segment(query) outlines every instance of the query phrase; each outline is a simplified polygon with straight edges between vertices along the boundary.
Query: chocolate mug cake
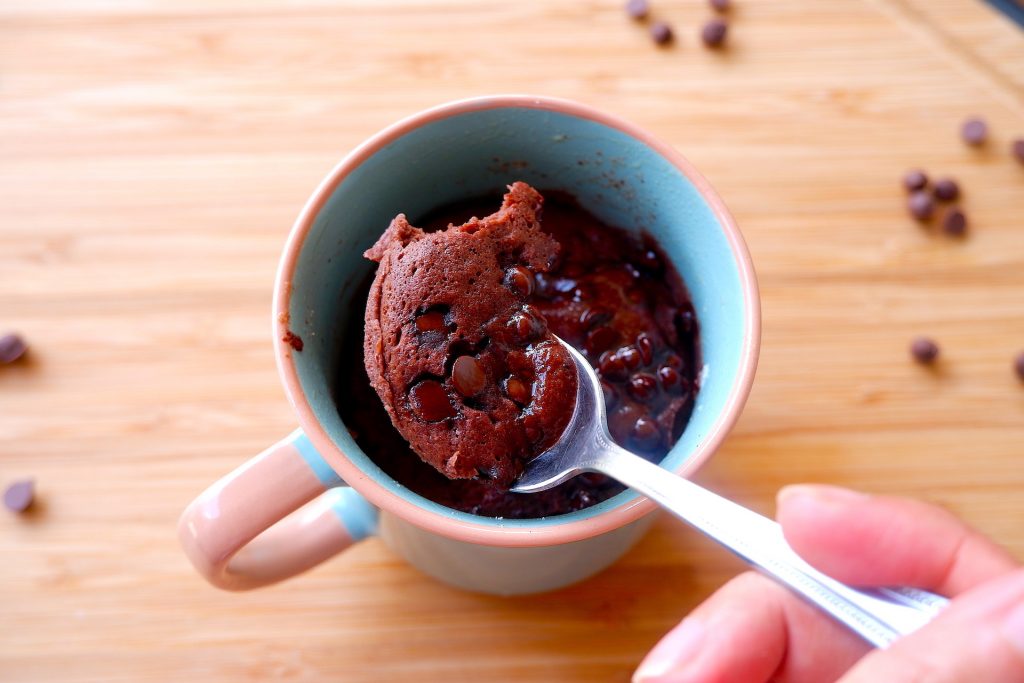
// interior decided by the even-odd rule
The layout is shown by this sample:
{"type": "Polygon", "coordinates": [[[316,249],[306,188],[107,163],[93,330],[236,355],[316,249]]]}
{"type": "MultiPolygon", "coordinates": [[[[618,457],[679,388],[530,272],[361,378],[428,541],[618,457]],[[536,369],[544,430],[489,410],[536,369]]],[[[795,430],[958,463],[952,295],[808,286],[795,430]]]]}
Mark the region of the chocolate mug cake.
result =
{"type": "Polygon", "coordinates": [[[690,415],[698,385],[698,324],[680,277],[651,241],[606,224],[559,192],[540,193],[522,182],[511,185],[498,212],[487,215],[497,202],[490,198],[456,203],[416,220],[422,231],[400,214],[366,256],[380,264],[375,277],[354,300],[367,302],[365,331],[353,325],[342,344],[339,411],[361,447],[386,473],[411,490],[448,507],[490,517],[531,518],[562,514],[602,502],[623,488],[603,475],[584,474],[546,492],[526,495],[507,491],[529,461],[556,441],[572,413],[576,378],[570,357],[551,335],[556,335],[580,350],[601,375],[610,432],[619,444],[657,462],[677,440],[690,415]]]}

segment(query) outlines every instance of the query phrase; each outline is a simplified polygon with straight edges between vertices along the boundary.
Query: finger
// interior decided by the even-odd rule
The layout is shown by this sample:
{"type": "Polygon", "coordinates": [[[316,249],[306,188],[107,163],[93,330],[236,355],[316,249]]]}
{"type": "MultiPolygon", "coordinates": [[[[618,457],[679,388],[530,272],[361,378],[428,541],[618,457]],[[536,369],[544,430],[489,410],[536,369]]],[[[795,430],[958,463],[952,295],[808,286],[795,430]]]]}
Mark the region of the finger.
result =
{"type": "Polygon", "coordinates": [[[761,683],[767,681],[815,682],[835,679],[870,649],[864,642],[775,582],[759,574],[748,572],[735,578],[718,591],[661,640],[641,664],[633,678],[634,683],[761,683]]]}
{"type": "Polygon", "coordinates": [[[1018,570],[967,592],[958,598],[932,622],[916,632],[899,640],[886,650],[878,650],[868,655],[843,679],[841,683],[937,683],[1014,682],[1024,680],[1024,571],[1018,570]]]}
{"type": "Polygon", "coordinates": [[[798,554],[826,574],[846,583],[877,586],[907,585],[930,589],[946,595],[955,595],[1019,566],[1010,554],[942,508],[909,499],[868,495],[832,486],[799,485],[783,488],[779,495],[777,516],[787,540],[798,554]]]}

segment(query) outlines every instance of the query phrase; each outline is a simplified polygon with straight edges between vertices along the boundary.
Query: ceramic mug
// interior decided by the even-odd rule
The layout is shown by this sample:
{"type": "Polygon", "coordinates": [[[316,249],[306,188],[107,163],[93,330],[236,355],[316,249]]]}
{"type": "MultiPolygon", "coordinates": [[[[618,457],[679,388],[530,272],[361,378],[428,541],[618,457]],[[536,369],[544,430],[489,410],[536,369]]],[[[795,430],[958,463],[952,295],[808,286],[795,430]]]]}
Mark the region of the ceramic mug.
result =
{"type": "Polygon", "coordinates": [[[353,291],[374,265],[362,256],[399,212],[415,217],[455,200],[494,193],[516,180],[568,192],[605,222],[634,231],[646,230],[657,240],[688,286],[701,329],[702,384],[688,425],[661,465],[681,475],[689,475],[717,449],[740,414],[753,380],[760,339],[759,296],[750,256],[732,217],[708,183],[677,151],[635,126],[575,102],[540,97],[496,96],[453,102],[416,114],[376,134],[341,161],[313,193],[290,233],[277,274],[273,308],[274,343],[279,372],[300,428],[210,487],[184,511],[178,531],[187,555],[204,577],[218,587],[239,591],[272,583],[310,568],[374,533],[414,566],[443,581],[471,590],[499,594],[539,592],[570,584],[600,571],[621,556],[649,525],[654,503],[628,490],[592,507],[547,519],[497,520],[446,508],[407,490],[386,475],[354,441],[337,411],[332,383],[337,374],[339,341],[348,325],[362,325],[360,302],[350,302],[353,291]]]}

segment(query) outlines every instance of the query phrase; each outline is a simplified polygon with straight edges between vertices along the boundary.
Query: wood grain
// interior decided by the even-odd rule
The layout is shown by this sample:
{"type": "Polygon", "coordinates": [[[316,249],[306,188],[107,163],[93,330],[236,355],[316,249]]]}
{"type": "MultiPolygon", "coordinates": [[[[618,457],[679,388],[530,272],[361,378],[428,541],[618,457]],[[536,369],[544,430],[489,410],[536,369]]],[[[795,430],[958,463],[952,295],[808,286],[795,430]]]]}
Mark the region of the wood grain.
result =
{"type": "Polygon", "coordinates": [[[269,340],[270,285],[286,232],[308,194],[335,161],[365,137],[399,117],[446,100],[501,90],[576,98],[638,122],[684,151],[726,198],[751,245],[763,291],[764,343],[756,387],[736,432],[699,479],[768,514],[775,490],[789,481],[822,481],[920,497],[946,505],[1024,557],[1024,389],[1010,371],[1011,358],[1024,348],[1024,169],[1008,159],[1007,140],[1024,134],[1024,34],[982,4],[968,0],[752,0],[737,2],[728,52],[701,50],[696,33],[709,12],[703,3],[654,3],[656,14],[677,26],[678,45],[661,51],[623,13],[619,2],[269,2],[5,1],[0,6],[0,328],[20,329],[33,344],[29,362],[0,369],[0,481],[35,475],[42,505],[29,517],[0,516],[0,681],[346,680],[351,681],[623,681],[659,636],[741,566],[702,539],[666,519],[618,565],[588,582],[553,594],[513,601],[459,593],[416,574],[374,539],[290,584],[244,595],[219,593],[201,583],[177,548],[173,527],[179,511],[202,487],[293,427],[276,375],[269,340]],[[897,180],[909,165],[961,179],[972,233],[962,244],[931,236],[906,219],[897,180]],[[934,335],[944,348],[935,374],[910,364],[905,347],[918,332],[934,335]],[[959,122],[975,112],[990,120],[994,140],[982,152],[965,149],[956,138],[959,122]]]}

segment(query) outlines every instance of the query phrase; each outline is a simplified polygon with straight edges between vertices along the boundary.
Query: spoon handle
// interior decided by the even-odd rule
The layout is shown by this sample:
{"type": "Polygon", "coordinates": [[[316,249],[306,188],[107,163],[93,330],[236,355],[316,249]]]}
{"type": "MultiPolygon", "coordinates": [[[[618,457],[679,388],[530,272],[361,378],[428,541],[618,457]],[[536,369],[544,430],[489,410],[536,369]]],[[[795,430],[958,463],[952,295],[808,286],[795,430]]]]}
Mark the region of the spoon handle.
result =
{"type": "Polygon", "coordinates": [[[777,523],[659,467],[619,447],[608,439],[602,439],[600,455],[587,461],[587,468],[606,474],[647,496],[683,520],[717,541],[762,572],[774,578],[826,612],[874,645],[882,648],[929,622],[948,602],[945,598],[919,589],[907,588],[858,589],[846,585],[816,570],[796,554],[785,540],[781,528],[777,523]]]}

